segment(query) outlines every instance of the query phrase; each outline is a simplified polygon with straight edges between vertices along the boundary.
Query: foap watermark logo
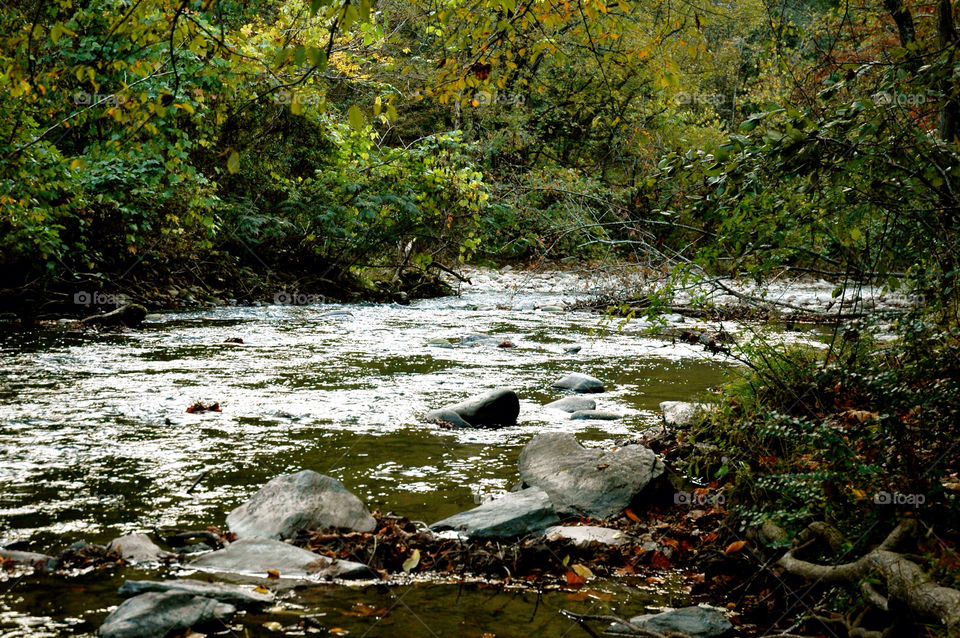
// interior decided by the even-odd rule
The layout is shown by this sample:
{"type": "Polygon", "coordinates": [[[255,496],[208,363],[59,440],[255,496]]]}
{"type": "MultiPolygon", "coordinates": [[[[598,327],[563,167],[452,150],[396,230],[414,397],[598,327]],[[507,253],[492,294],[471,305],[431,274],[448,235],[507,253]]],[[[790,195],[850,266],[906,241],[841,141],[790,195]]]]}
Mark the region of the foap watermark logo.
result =
{"type": "Polygon", "coordinates": [[[128,304],[128,297],[123,294],[119,294],[105,293],[97,291],[92,292],[86,291],[79,291],[73,294],[73,302],[78,305],[109,305],[122,306],[128,304]]]}
{"type": "Polygon", "coordinates": [[[527,100],[526,94],[520,93],[513,93],[498,91],[492,91],[483,90],[475,92],[471,100],[471,104],[476,107],[495,105],[504,105],[508,106],[525,104],[527,100]]]}
{"type": "Polygon", "coordinates": [[[885,91],[874,94],[871,98],[876,105],[919,106],[928,102],[928,96],[924,93],[902,93],[894,91],[885,91]]]}
{"type": "Polygon", "coordinates": [[[302,93],[286,91],[278,91],[271,94],[270,98],[273,103],[281,105],[293,105],[295,104],[303,106],[310,105],[318,105],[325,102],[325,96],[307,93],[302,93]]]}
{"type": "Polygon", "coordinates": [[[117,106],[126,102],[128,98],[122,95],[114,94],[104,94],[79,91],[73,94],[73,102],[79,106],[87,106],[95,104],[102,104],[110,106],[117,106]]]}
{"type": "Polygon", "coordinates": [[[703,490],[694,490],[693,492],[681,491],[675,492],[674,497],[674,503],[678,505],[701,506],[710,507],[723,505],[726,501],[725,495],[721,492],[710,492],[703,490]]]}
{"type": "Polygon", "coordinates": [[[322,304],[327,302],[325,296],[316,294],[310,294],[293,291],[280,291],[274,294],[274,303],[278,305],[303,305],[322,304]]]}
{"type": "Polygon", "coordinates": [[[923,494],[907,494],[896,492],[879,491],[873,495],[873,503],[877,505],[888,505],[909,506],[917,508],[925,504],[927,497],[923,494]]]}
{"type": "Polygon", "coordinates": [[[718,93],[695,93],[679,92],[674,97],[674,101],[679,105],[699,105],[708,104],[715,107],[723,103],[725,99],[723,95],[718,93]]]}

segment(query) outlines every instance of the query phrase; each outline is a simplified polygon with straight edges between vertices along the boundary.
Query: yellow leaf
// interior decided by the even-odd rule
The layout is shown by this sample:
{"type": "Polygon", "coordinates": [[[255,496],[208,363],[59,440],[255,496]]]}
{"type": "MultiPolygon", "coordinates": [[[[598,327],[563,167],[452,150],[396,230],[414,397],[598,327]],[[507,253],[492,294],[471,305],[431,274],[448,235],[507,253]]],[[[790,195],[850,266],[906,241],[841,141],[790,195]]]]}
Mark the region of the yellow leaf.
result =
{"type": "Polygon", "coordinates": [[[419,549],[414,549],[411,555],[403,562],[402,567],[403,571],[408,573],[417,567],[420,561],[420,553],[419,549]]]}
{"type": "Polygon", "coordinates": [[[236,151],[232,151],[228,158],[227,165],[228,171],[232,174],[237,173],[239,169],[240,164],[240,160],[239,155],[236,151]]]}

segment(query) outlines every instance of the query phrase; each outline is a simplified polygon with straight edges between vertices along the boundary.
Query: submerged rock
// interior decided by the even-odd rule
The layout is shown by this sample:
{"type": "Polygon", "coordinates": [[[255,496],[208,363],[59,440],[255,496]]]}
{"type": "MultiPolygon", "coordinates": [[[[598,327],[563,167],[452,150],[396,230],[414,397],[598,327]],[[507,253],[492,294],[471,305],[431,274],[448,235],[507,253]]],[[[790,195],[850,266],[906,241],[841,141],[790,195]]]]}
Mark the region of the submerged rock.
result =
{"type": "Polygon", "coordinates": [[[427,345],[431,347],[443,348],[448,349],[453,349],[454,345],[448,340],[443,338],[434,338],[427,341],[427,345]]]}
{"type": "Polygon", "coordinates": [[[596,407],[596,401],[584,397],[574,396],[568,396],[547,404],[543,407],[560,410],[571,413],[584,410],[594,410],[596,407]]]}
{"type": "Polygon", "coordinates": [[[558,518],[548,496],[543,490],[532,488],[515,492],[511,492],[497,499],[434,523],[430,526],[433,531],[454,530],[469,538],[510,538],[538,533],[559,522],[558,518]]]}
{"type": "Polygon", "coordinates": [[[365,564],[349,561],[335,560],[279,541],[261,538],[250,538],[237,541],[220,550],[200,556],[189,563],[191,566],[209,571],[260,576],[266,578],[269,572],[277,572],[280,577],[313,580],[379,578],[378,574],[365,564]]]}
{"type": "Polygon", "coordinates": [[[567,354],[576,354],[580,352],[582,348],[582,346],[578,345],[573,345],[575,346],[571,346],[564,349],[564,353],[567,354]]]}
{"type": "Polygon", "coordinates": [[[573,412],[570,417],[573,420],[618,420],[622,418],[622,415],[607,411],[591,409],[586,409],[573,412]]]}
{"type": "Polygon", "coordinates": [[[449,424],[457,428],[468,428],[472,427],[470,423],[461,418],[457,413],[450,409],[441,409],[430,412],[427,416],[427,420],[449,424]]]}
{"type": "Polygon", "coordinates": [[[360,499],[347,490],[340,481],[310,470],[304,470],[297,473],[277,476],[266,484],[245,503],[231,512],[227,518],[228,528],[240,538],[258,537],[276,539],[292,538],[302,530],[330,527],[355,531],[368,532],[375,530],[376,522],[360,499]]]}
{"type": "Polygon", "coordinates": [[[592,517],[602,519],[618,513],[626,507],[656,478],[664,472],[664,465],[651,450],[635,443],[612,450],[586,449],[569,433],[548,433],[536,436],[522,451],[518,462],[521,479],[528,485],[538,487],[547,492],[558,513],[592,517]]]}
{"type": "Polygon", "coordinates": [[[577,546],[587,546],[593,543],[615,546],[626,542],[626,535],[621,531],[616,529],[597,526],[555,526],[547,529],[543,536],[549,541],[566,540],[577,546]]]}
{"type": "Polygon", "coordinates": [[[552,388],[570,390],[579,393],[600,393],[605,391],[603,383],[597,378],[587,375],[579,373],[571,373],[551,385],[552,388]]]}
{"type": "Polygon", "coordinates": [[[258,608],[271,604],[274,599],[273,593],[262,593],[254,590],[253,586],[242,586],[225,583],[204,581],[189,579],[178,579],[169,581],[127,581],[118,590],[119,595],[125,597],[135,596],[149,592],[168,592],[185,593],[212,599],[242,608],[258,608]]]}
{"type": "Polygon", "coordinates": [[[234,606],[212,599],[179,592],[155,593],[151,592],[139,595],[124,602],[107,617],[97,633],[103,638],[163,638],[169,634],[190,628],[198,630],[208,626],[215,630],[224,630],[223,624],[237,611],[234,606]]]}
{"type": "Polygon", "coordinates": [[[107,551],[116,551],[124,559],[132,563],[140,563],[158,562],[173,558],[177,555],[162,549],[153,542],[146,534],[136,533],[117,538],[111,541],[107,546],[107,551]]]}
{"type": "MultiPolygon", "coordinates": [[[[655,614],[641,615],[629,619],[630,623],[642,629],[650,630],[662,633],[671,632],[678,632],[693,638],[711,638],[722,635],[732,629],[732,625],[723,613],[716,609],[705,607],[692,606],[655,614]]],[[[605,632],[626,635],[646,635],[632,631],[622,624],[615,623],[605,632]]]]}
{"type": "Polygon", "coordinates": [[[662,413],[664,422],[667,426],[676,427],[684,427],[692,425],[708,408],[707,404],[679,401],[663,401],[659,406],[662,413]]]}
{"type": "Polygon", "coordinates": [[[462,402],[429,412],[426,418],[432,420],[437,419],[452,422],[450,418],[443,417],[452,413],[471,426],[480,427],[490,427],[516,424],[520,409],[518,397],[514,391],[507,389],[499,389],[489,393],[468,399],[462,402]]]}

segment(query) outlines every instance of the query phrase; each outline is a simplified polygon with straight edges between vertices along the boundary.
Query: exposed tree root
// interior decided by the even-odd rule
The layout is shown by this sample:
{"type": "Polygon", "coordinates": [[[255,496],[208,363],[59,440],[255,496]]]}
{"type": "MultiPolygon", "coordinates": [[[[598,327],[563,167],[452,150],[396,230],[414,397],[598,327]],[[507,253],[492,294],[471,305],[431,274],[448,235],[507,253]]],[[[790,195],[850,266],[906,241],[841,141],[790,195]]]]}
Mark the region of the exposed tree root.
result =
{"type": "MultiPolygon", "coordinates": [[[[939,585],[931,580],[919,565],[909,560],[903,555],[892,550],[900,541],[909,536],[916,530],[916,522],[911,519],[900,523],[880,545],[856,561],[837,565],[820,565],[795,558],[793,549],[779,559],[778,564],[791,573],[812,581],[857,583],[873,573],[881,576],[886,585],[886,597],[866,583],[862,590],[866,599],[880,609],[887,610],[891,600],[899,602],[922,618],[936,621],[952,630],[960,627],[960,591],[939,585]]],[[[823,536],[833,546],[841,536],[837,530],[821,523],[817,528],[808,528],[806,538],[815,535],[823,536]]],[[[880,636],[880,632],[871,632],[858,627],[848,626],[851,636],[880,636]]]]}

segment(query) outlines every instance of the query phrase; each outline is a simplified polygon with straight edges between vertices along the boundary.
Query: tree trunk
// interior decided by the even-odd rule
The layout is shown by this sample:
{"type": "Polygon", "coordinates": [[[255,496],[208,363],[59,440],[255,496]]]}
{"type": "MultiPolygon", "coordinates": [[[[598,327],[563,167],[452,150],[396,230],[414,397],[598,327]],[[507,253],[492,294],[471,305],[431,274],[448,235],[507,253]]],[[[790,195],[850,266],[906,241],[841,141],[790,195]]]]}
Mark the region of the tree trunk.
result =
{"type": "Polygon", "coordinates": [[[947,64],[946,76],[942,79],[939,87],[944,96],[944,101],[940,109],[938,131],[940,139],[948,143],[954,142],[960,130],[960,105],[957,94],[957,86],[953,76],[953,64],[957,35],[954,24],[951,0],[938,0],[937,7],[937,21],[938,43],[941,48],[946,54],[947,64]]]}

